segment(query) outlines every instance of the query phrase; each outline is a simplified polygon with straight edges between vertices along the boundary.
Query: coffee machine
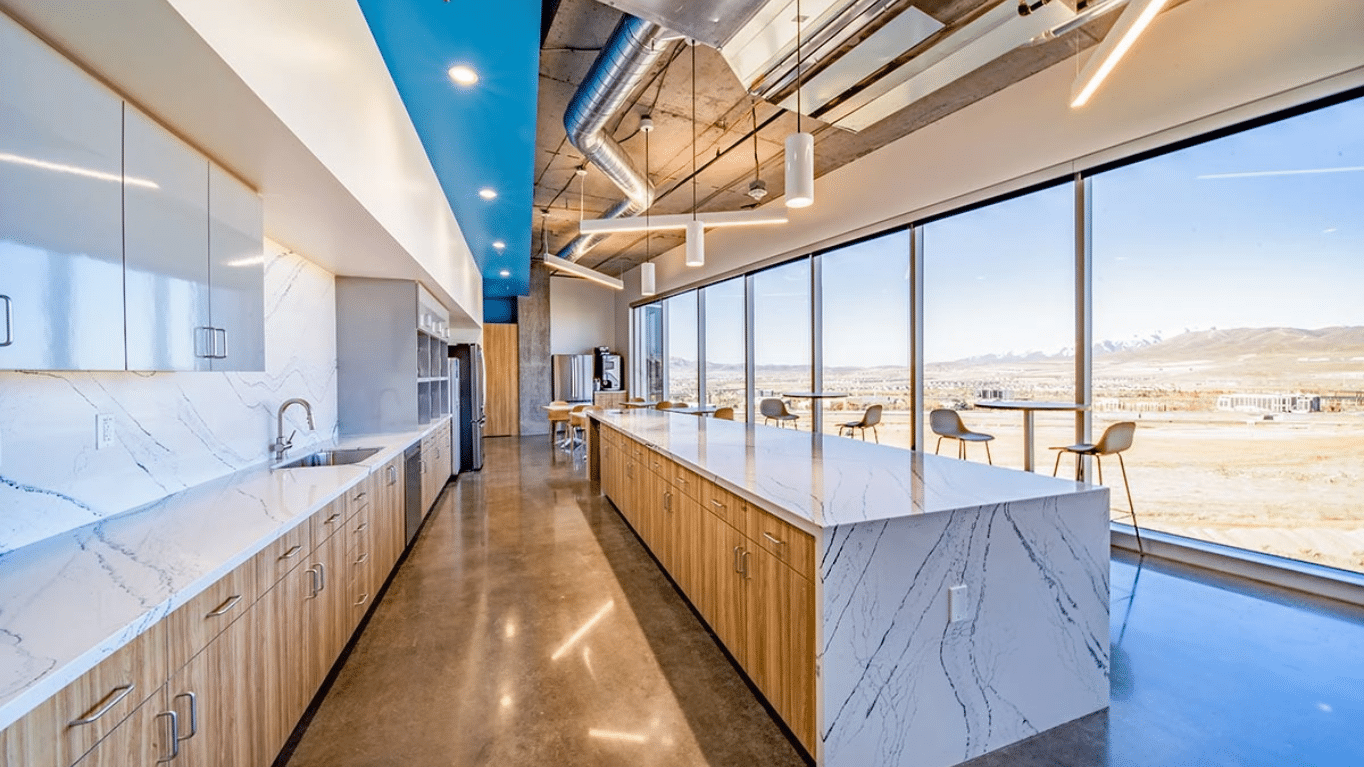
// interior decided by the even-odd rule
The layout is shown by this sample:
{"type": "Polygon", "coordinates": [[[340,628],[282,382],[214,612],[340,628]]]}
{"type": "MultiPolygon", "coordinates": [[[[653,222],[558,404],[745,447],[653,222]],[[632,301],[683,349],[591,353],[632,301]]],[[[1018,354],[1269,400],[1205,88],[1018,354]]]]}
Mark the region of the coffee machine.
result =
{"type": "Polygon", "coordinates": [[[609,347],[604,346],[594,349],[594,375],[598,382],[599,391],[620,391],[624,389],[623,361],[620,355],[611,353],[609,347]]]}

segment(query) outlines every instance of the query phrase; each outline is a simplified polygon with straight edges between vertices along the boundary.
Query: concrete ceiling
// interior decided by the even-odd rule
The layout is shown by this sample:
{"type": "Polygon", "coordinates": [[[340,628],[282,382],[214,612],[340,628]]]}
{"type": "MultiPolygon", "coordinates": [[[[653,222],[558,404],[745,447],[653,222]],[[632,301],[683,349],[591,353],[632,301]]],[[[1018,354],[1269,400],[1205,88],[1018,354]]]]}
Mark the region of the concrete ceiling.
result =
{"type": "MultiPolygon", "coordinates": [[[[692,109],[691,48],[680,42],[667,51],[608,128],[642,170],[645,166],[645,135],[637,130],[641,115],[651,114],[656,128],[649,137],[648,174],[658,190],[652,214],[682,213],[692,211],[693,123],[696,131],[696,200],[699,211],[736,210],[756,205],[745,193],[755,175],[767,183],[769,201],[783,196],[783,140],[797,129],[795,114],[750,96],[716,49],[696,46],[695,124],[692,109]]],[[[583,178],[574,174],[584,159],[566,139],[562,118],[568,102],[622,13],[593,0],[563,0],[551,23],[541,51],[535,165],[534,203],[550,214],[534,224],[532,248],[553,253],[576,237],[579,218],[595,218],[622,198],[620,191],[592,167],[583,178]]],[[[805,116],[804,127],[815,135],[817,178],[1098,43],[1120,14],[1108,14],[1066,36],[1040,45],[1018,48],[856,134],[805,116]]],[[[647,237],[637,233],[610,235],[582,258],[580,263],[615,276],[682,243],[681,233],[661,232],[647,237]]],[[[950,29],[1007,0],[916,0],[913,5],[950,29]]]]}

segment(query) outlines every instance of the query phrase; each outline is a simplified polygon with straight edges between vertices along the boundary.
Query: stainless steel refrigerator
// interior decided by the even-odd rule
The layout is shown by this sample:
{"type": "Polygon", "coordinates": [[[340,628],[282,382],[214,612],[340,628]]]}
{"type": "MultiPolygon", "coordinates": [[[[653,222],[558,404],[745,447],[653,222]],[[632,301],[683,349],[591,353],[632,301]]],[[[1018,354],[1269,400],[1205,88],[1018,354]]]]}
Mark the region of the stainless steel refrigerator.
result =
{"type": "Polygon", "coordinates": [[[482,441],[486,415],[484,408],[485,385],[484,380],[484,363],[481,347],[477,344],[455,344],[450,346],[449,353],[456,363],[452,367],[452,400],[457,396],[458,410],[454,411],[453,437],[457,436],[460,442],[458,452],[459,462],[456,467],[458,471],[476,471],[481,469],[483,464],[482,441]]]}
{"type": "Polygon", "coordinates": [[[552,355],[553,399],[574,403],[592,402],[594,389],[594,363],[593,356],[589,354],[567,355],[552,355]]]}

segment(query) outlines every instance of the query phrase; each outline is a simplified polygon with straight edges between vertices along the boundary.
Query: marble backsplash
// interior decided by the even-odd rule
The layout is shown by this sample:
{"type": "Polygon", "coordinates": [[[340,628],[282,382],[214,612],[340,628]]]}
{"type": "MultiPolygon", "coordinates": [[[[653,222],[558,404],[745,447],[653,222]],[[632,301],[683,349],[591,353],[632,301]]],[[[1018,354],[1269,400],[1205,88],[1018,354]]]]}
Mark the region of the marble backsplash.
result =
{"type": "Polygon", "coordinates": [[[176,492],[269,460],[278,404],[291,397],[303,397],[312,404],[316,429],[310,434],[302,408],[290,408],[285,430],[298,429],[293,455],[310,443],[333,439],[337,432],[335,280],[332,274],[268,241],[265,269],[266,365],[265,373],[0,372],[0,555],[34,542],[146,504],[176,492]],[[113,445],[96,450],[96,416],[112,415],[116,426],[113,445]]]}

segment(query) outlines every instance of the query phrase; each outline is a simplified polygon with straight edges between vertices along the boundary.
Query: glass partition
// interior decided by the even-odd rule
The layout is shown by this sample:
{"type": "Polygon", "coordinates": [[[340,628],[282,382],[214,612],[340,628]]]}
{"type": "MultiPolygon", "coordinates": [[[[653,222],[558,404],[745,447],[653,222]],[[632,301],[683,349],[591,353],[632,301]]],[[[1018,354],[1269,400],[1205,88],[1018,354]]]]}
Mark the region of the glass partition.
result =
{"type": "Polygon", "coordinates": [[[871,406],[881,406],[881,421],[873,431],[851,430],[857,436],[903,447],[910,447],[909,314],[910,310],[909,231],[899,231],[820,255],[822,290],[823,365],[822,387],[825,391],[846,392],[848,397],[824,401],[824,432],[838,433],[842,424],[861,422],[871,406]]]}
{"type": "MultiPolygon", "coordinates": [[[[1364,101],[1354,100],[1093,176],[1095,434],[1116,421],[1137,423],[1132,449],[1124,454],[1139,522],[1163,531],[1364,572],[1364,275],[1364,101]]],[[[1115,488],[1114,509],[1128,507],[1122,490],[1115,488]]],[[[1121,482],[1105,464],[1105,481],[1121,482]]]]}
{"type": "Polygon", "coordinates": [[[698,404],[699,394],[698,321],[697,292],[691,291],[673,296],[664,301],[664,318],[666,326],[666,384],[663,398],[673,402],[685,402],[690,405],[698,404]]]}
{"type": "MultiPolygon", "coordinates": [[[[752,278],[754,310],[754,379],[757,409],[764,398],[784,399],[788,408],[799,416],[796,424],[802,428],[810,429],[810,400],[784,397],[783,393],[808,391],[812,388],[811,371],[811,267],[809,258],[805,258],[755,273],[752,278]]],[[[762,416],[755,414],[755,423],[764,423],[762,416]]]]}
{"type": "Polygon", "coordinates": [[[745,421],[746,405],[746,386],[745,367],[746,333],[744,294],[745,279],[740,277],[707,286],[704,290],[705,323],[705,402],[718,407],[734,407],[736,421],[745,421]]]}

